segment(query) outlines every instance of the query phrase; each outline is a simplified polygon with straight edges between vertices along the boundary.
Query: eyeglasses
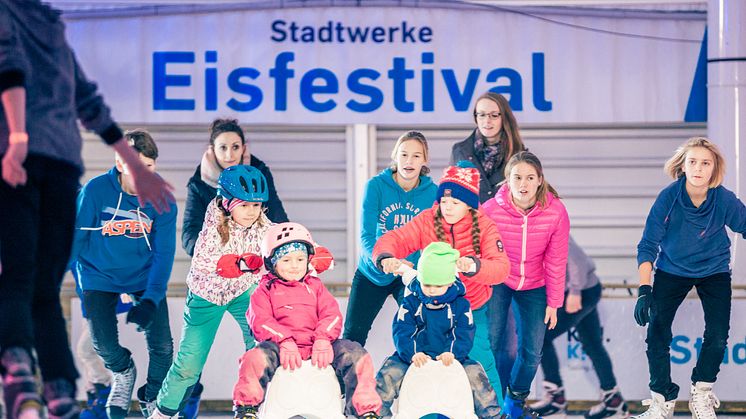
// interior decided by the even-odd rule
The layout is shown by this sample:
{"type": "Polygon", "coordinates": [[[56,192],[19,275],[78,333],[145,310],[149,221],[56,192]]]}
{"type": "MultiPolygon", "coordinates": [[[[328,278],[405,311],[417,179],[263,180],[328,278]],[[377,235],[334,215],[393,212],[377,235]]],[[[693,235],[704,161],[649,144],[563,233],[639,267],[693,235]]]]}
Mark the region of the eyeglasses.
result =
{"type": "Polygon", "coordinates": [[[499,112],[493,112],[491,113],[474,113],[474,116],[479,120],[484,120],[488,118],[491,120],[495,120],[501,117],[501,113],[499,112]]]}

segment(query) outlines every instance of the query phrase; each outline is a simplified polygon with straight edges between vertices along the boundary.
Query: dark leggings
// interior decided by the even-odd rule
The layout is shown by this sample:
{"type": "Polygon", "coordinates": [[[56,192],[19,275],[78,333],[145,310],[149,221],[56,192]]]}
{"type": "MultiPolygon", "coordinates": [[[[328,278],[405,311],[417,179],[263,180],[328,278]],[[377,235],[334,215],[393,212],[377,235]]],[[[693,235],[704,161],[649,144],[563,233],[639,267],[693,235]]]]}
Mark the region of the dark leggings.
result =
{"type": "Polygon", "coordinates": [[[575,328],[576,337],[581,343],[584,351],[591,361],[600,383],[601,388],[605,391],[613,389],[617,385],[613,370],[611,359],[603,344],[603,331],[597,309],[597,305],[601,297],[602,285],[598,284],[593,287],[582,291],[581,298],[582,310],[571,314],[566,312],[564,307],[558,310],[558,321],[555,328],[546,332],[544,341],[543,356],[541,364],[545,380],[562,387],[558,358],[552,341],[572,328],[575,328]]]}
{"type": "Polygon", "coordinates": [[[358,269],[353,278],[345,319],[343,338],[354,341],[364,346],[373,323],[389,295],[393,296],[399,305],[403,298],[404,286],[399,276],[390,285],[380,286],[373,283],[358,269]]]}

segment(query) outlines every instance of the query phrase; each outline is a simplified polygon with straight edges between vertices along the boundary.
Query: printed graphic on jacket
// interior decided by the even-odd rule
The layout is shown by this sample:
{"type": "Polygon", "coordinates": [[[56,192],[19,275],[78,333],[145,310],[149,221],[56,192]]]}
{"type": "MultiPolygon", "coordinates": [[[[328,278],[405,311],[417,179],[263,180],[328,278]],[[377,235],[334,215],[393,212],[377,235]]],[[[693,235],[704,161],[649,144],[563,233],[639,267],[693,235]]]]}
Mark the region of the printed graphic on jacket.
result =
{"type": "Polygon", "coordinates": [[[401,227],[410,221],[421,212],[422,208],[418,208],[411,202],[397,202],[389,205],[382,209],[378,218],[378,230],[381,235],[391,230],[401,227]]]}
{"type": "Polygon", "coordinates": [[[106,207],[102,210],[101,217],[102,228],[101,233],[104,236],[124,236],[129,238],[138,239],[143,237],[143,233],[150,234],[153,222],[145,213],[138,208],[125,211],[121,210],[117,211],[111,207],[106,207]]]}

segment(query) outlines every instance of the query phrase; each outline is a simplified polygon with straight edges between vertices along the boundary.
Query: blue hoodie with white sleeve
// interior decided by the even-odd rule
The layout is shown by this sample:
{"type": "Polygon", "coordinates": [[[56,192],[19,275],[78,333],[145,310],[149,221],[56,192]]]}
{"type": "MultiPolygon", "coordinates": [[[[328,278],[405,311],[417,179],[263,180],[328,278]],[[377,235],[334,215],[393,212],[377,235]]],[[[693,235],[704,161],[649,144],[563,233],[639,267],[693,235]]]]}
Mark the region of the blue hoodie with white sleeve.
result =
{"type": "Polygon", "coordinates": [[[118,179],[119,173],[115,167],[108,172],[96,177],[85,184],[79,193],[75,235],[71,260],[77,276],[80,288],[84,291],[93,290],[120,293],[132,293],[144,291],[142,298],[151,300],[157,305],[165,296],[175,254],[177,209],[175,203],[171,203],[169,211],[159,215],[150,204],[140,207],[136,196],[124,192],[118,179]]]}

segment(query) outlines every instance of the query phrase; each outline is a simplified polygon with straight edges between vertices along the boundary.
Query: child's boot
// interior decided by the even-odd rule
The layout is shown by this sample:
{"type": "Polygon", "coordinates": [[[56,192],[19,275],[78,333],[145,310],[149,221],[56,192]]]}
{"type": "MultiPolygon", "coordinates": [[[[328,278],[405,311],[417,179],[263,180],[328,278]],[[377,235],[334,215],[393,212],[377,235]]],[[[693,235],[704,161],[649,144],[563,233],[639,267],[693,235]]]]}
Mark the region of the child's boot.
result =
{"type": "Polygon", "coordinates": [[[715,408],[719,407],[720,403],[719,400],[712,391],[713,383],[701,382],[697,382],[691,386],[691,395],[689,403],[689,408],[693,419],[715,419],[716,417],[715,408]]]}
{"type": "Polygon", "coordinates": [[[37,389],[32,359],[28,352],[24,349],[19,347],[12,347],[5,350],[0,361],[5,372],[3,379],[3,388],[7,419],[37,419],[41,416],[42,402],[37,389]]]}
{"type": "Polygon", "coordinates": [[[110,419],[122,419],[126,418],[129,409],[136,378],[136,370],[134,362],[130,359],[130,366],[123,371],[113,373],[112,387],[106,403],[106,410],[107,414],[110,419]]]}
{"type": "Polygon", "coordinates": [[[47,407],[47,413],[48,419],[78,419],[80,415],[80,408],[75,398],[76,392],[75,385],[66,379],[60,378],[45,383],[43,392],[47,407]]]}
{"type": "Polygon", "coordinates": [[[627,418],[629,415],[629,409],[618,388],[616,387],[602,392],[602,401],[598,404],[594,406],[585,414],[585,418],[590,419],[619,418],[627,418]]]}
{"type": "Polygon", "coordinates": [[[632,419],[671,419],[673,416],[675,404],[675,400],[670,401],[666,401],[664,395],[651,391],[651,399],[642,400],[642,406],[648,406],[647,410],[639,415],[633,416],[632,419]]]}
{"type": "Polygon", "coordinates": [[[532,410],[541,417],[547,417],[562,418],[566,416],[567,401],[565,397],[564,388],[545,380],[542,385],[544,392],[542,399],[530,405],[531,410],[532,410]]]}
{"type": "Polygon", "coordinates": [[[258,419],[258,406],[242,406],[234,405],[233,412],[234,410],[234,419],[258,419]]]}
{"type": "Polygon", "coordinates": [[[89,400],[86,409],[83,410],[80,415],[80,419],[107,419],[106,412],[106,403],[112,387],[96,383],[93,391],[89,392],[89,400]]]}
{"type": "Polygon", "coordinates": [[[528,395],[528,392],[520,394],[514,392],[508,387],[502,408],[501,419],[534,419],[539,418],[539,415],[531,410],[525,403],[525,399],[528,395]]]}
{"type": "Polygon", "coordinates": [[[196,419],[198,416],[201,397],[201,394],[203,390],[203,385],[199,382],[197,382],[190,396],[187,400],[184,406],[179,415],[179,419],[196,419]]]}

